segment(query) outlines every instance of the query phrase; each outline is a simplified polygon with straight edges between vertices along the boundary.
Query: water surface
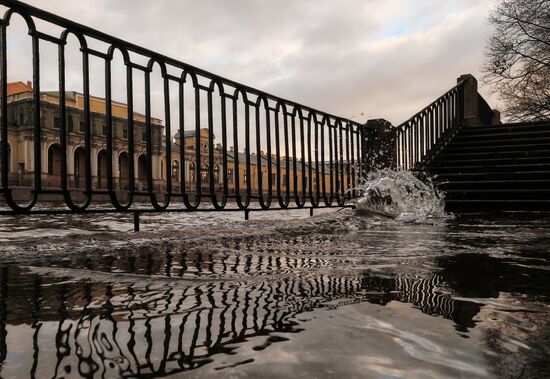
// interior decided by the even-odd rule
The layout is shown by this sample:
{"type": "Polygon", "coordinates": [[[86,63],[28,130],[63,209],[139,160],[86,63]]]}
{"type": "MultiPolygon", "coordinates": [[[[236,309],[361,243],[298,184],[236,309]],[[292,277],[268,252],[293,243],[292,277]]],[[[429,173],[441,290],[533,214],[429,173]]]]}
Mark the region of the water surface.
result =
{"type": "Polygon", "coordinates": [[[0,236],[3,240],[0,273],[0,375],[5,378],[84,377],[104,378],[161,377],[408,377],[419,378],[548,377],[550,352],[550,228],[544,218],[511,216],[490,219],[464,218],[409,223],[347,211],[326,211],[309,219],[307,211],[257,213],[246,223],[240,215],[144,215],[143,233],[131,233],[129,220],[118,216],[70,216],[51,219],[1,219],[0,236]]]}

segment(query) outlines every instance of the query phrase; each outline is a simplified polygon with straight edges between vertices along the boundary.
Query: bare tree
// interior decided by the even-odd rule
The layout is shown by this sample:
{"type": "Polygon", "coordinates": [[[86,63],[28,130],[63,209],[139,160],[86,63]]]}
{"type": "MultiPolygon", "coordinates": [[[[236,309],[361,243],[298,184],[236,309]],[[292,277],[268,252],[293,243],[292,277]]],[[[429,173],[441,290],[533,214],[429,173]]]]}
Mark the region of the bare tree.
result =
{"type": "Polygon", "coordinates": [[[489,21],[495,28],[494,34],[489,38],[486,50],[486,60],[483,70],[485,83],[489,84],[499,95],[505,106],[504,115],[511,120],[550,120],[550,0],[501,0],[490,16],[489,21]]]}

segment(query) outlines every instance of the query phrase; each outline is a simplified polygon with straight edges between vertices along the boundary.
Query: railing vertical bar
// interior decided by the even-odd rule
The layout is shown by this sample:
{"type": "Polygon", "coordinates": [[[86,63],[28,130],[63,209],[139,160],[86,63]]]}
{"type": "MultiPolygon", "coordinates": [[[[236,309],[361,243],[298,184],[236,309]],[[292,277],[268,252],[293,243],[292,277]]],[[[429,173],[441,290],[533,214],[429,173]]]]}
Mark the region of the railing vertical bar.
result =
{"type": "Polygon", "coordinates": [[[300,203],[300,195],[298,189],[299,189],[298,182],[297,162],[296,145],[296,117],[300,117],[300,112],[298,108],[294,108],[294,111],[292,116],[291,129],[292,163],[292,181],[293,179],[292,188],[295,202],[298,206],[300,203]]]}
{"type": "Polygon", "coordinates": [[[419,116],[415,121],[414,143],[415,153],[415,157],[413,167],[413,170],[416,164],[419,160],[420,153],[419,149],[420,129],[421,118],[419,116]]]}
{"type": "Polygon", "coordinates": [[[252,180],[251,175],[251,164],[250,157],[251,159],[250,144],[250,114],[249,103],[245,98],[245,146],[246,152],[245,156],[246,162],[246,172],[245,176],[246,180],[246,191],[248,202],[250,199],[252,194],[251,185],[252,180]]]}
{"type": "Polygon", "coordinates": [[[105,63],[105,93],[107,132],[106,140],[107,156],[107,188],[110,193],[112,193],[114,188],[113,183],[113,126],[112,103],[112,89],[111,66],[111,60],[106,59],[104,63],[105,63]]]}
{"type": "Polygon", "coordinates": [[[127,96],[127,111],[128,133],[128,161],[129,171],[128,175],[129,185],[129,203],[130,203],[136,190],[135,181],[135,137],[133,109],[133,68],[125,61],[126,65],[127,96]]]}
{"type": "Polygon", "coordinates": [[[316,199],[315,201],[317,205],[320,203],[320,199],[321,189],[320,182],[319,159],[319,121],[315,119],[315,134],[314,132],[315,138],[315,167],[316,179],[315,185],[316,199]]]}
{"type": "Polygon", "coordinates": [[[213,91],[212,86],[207,92],[207,109],[208,131],[209,131],[208,136],[208,179],[209,189],[211,200],[216,208],[217,204],[215,189],[215,182],[214,167],[215,163],[214,156],[214,137],[213,104],[213,91]]]}
{"type": "Polygon", "coordinates": [[[227,141],[227,121],[226,96],[221,95],[220,103],[221,111],[221,117],[222,139],[222,158],[223,174],[223,197],[222,201],[225,205],[227,198],[229,194],[229,183],[230,185],[228,174],[228,164],[227,141]]]}
{"type": "Polygon", "coordinates": [[[232,99],[233,133],[233,138],[234,152],[233,150],[235,185],[235,194],[237,202],[241,209],[240,174],[240,164],[239,149],[239,145],[238,136],[239,138],[238,129],[238,108],[237,104],[238,98],[238,93],[236,92],[232,99]]]}
{"type": "Polygon", "coordinates": [[[351,197],[354,198],[356,197],[357,180],[356,182],[357,176],[355,162],[356,141],[354,137],[355,132],[354,132],[352,124],[348,124],[350,132],[349,136],[350,142],[350,156],[351,160],[350,161],[351,183],[352,190],[351,197]]]}
{"type": "Polygon", "coordinates": [[[202,166],[201,157],[201,123],[200,114],[201,110],[200,103],[200,89],[197,82],[193,81],[194,92],[195,96],[195,163],[195,206],[199,206],[201,202],[202,198],[202,181],[201,170],[202,166]]]}
{"type": "Polygon", "coordinates": [[[408,142],[407,140],[408,148],[408,159],[406,169],[409,170],[411,169],[414,161],[414,153],[413,142],[413,138],[414,120],[412,120],[408,126],[407,132],[408,136],[408,142]]]}
{"type": "Polygon", "coordinates": [[[425,112],[422,116],[421,121],[421,134],[420,147],[421,157],[424,157],[426,153],[426,147],[427,143],[426,139],[427,133],[427,126],[426,128],[427,116],[425,112]]]}
{"type": "Polygon", "coordinates": [[[346,169],[345,173],[346,181],[345,190],[348,195],[348,200],[351,200],[352,194],[351,190],[352,188],[352,168],[350,158],[350,148],[351,150],[351,157],[353,157],[353,151],[352,142],[350,139],[350,133],[351,125],[346,124],[346,132],[345,137],[346,143],[346,163],[345,165],[346,169]]]}
{"type": "Polygon", "coordinates": [[[302,180],[300,204],[298,205],[304,206],[307,198],[307,184],[306,159],[306,150],[305,139],[304,122],[304,118],[302,114],[299,114],[300,120],[300,136],[301,158],[301,168],[302,174],[301,176],[302,180]]]}
{"type": "Polygon", "coordinates": [[[284,203],[281,197],[281,166],[280,143],[280,128],[279,117],[281,110],[280,104],[278,103],[275,109],[275,143],[276,165],[276,195],[278,199],[280,206],[284,206],[284,203]]]}
{"type": "Polygon", "coordinates": [[[67,155],[68,144],[67,141],[67,120],[65,82],[65,52],[64,45],[60,44],[58,47],[58,61],[59,101],[60,117],[61,123],[59,133],[59,139],[61,147],[61,188],[64,193],[68,190],[67,155]]]}
{"type": "Polygon", "coordinates": [[[289,144],[288,121],[288,115],[285,111],[284,126],[284,132],[285,154],[285,171],[286,175],[283,177],[286,177],[286,181],[284,184],[286,188],[286,202],[290,203],[291,194],[290,179],[290,169],[289,144]]]}
{"type": "Polygon", "coordinates": [[[334,164],[335,162],[334,157],[335,151],[334,153],[333,138],[332,125],[330,125],[330,120],[328,120],[327,127],[328,134],[329,140],[329,161],[330,183],[330,196],[331,202],[332,202],[335,196],[334,191],[334,164]]]}
{"type": "Polygon", "coordinates": [[[83,50],[82,54],[83,60],[83,73],[84,109],[85,133],[85,171],[86,181],[85,185],[87,194],[89,193],[91,199],[92,187],[91,167],[92,143],[92,127],[91,122],[90,99],[90,89],[89,66],[89,56],[87,52],[83,50]]]}
{"type": "Polygon", "coordinates": [[[272,161],[271,136],[271,114],[267,98],[265,99],[265,103],[266,125],[265,124],[266,132],[266,140],[267,148],[266,146],[267,170],[267,208],[271,205],[273,194],[272,188],[273,184],[272,176],[273,172],[272,161]]]}
{"type": "Polygon", "coordinates": [[[345,196],[345,173],[344,169],[345,165],[344,161],[343,136],[343,125],[340,120],[339,123],[338,129],[339,137],[339,142],[340,176],[340,193],[341,201],[343,201],[345,196]]]}
{"type": "Polygon", "coordinates": [[[339,120],[335,120],[333,127],[332,134],[333,132],[334,152],[333,164],[335,181],[334,194],[338,204],[340,202],[340,192],[341,188],[340,183],[340,148],[339,129],[340,125],[339,120]]]}
{"type": "Polygon", "coordinates": [[[147,192],[149,196],[153,196],[154,189],[153,188],[153,161],[152,138],[152,132],[151,109],[151,103],[150,74],[149,70],[144,73],[145,79],[145,117],[146,139],[146,159],[147,181],[146,179],[147,192]]]}
{"type": "Polygon", "coordinates": [[[8,110],[7,101],[7,36],[6,26],[3,22],[0,26],[0,52],[1,56],[0,61],[1,66],[0,71],[1,79],[0,77],[1,95],[1,116],[0,120],[1,124],[1,160],[2,164],[0,165],[1,183],[1,188],[2,192],[7,192],[9,188],[8,178],[9,168],[7,164],[9,160],[8,143],[8,121],[7,114],[8,110]]]}
{"type": "Polygon", "coordinates": [[[259,97],[254,105],[255,111],[255,130],[256,152],[256,159],[257,183],[257,187],[259,203],[263,206],[263,169],[262,165],[261,142],[261,125],[260,118],[261,120],[260,111],[260,99],[259,97]]]}
{"type": "Polygon", "coordinates": [[[325,131],[328,127],[328,121],[329,123],[328,117],[325,116],[322,122],[320,130],[321,140],[321,151],[320,155],[321,163],[322,188],[322,193],[326,206],[330,205],[327,195],[327,183],[325,173],[326,173],[325,166],[325,131]]]}
{"type": "Polygon", "coordinates": [[[310,113],[307,120],[307,142],[308,160],[307,165],[308,163],[308,194],[311,205],[314,206],[315,200],[313,190],[313,164],[312,155],[313,151],[312,144],[312,135],[311,124],[313,119],[314,121],[314,116],[310,113]]]}
{"type": "MultiPolygon", "coordinates": [[[[166,192],[164,202],[165,206],[169,205],[173,193],[172,186],[172,142],[171,119],[170,94],[170,83],[168,77],[163,73],[163,86],[165,123],[165,168],[164,166],[166,177],[166,192]]],[[[162,136],[159,135],[160,150],[162,150],[162,136]]]]}
{"type": "Polygon", "coordinates": [[[179,181],[180,189],[179,191],[185,198],[186,192],[187,175],[186,173],[187,161],[185,153],[186,149],[184,132],[185,128],[185,94],[184,87],[185,83],[182,79],[178,84],[179,94],[178,104],[179,108],[179,150],[180,148],[179,157],[180,164],[179,171],[179,181]]]}

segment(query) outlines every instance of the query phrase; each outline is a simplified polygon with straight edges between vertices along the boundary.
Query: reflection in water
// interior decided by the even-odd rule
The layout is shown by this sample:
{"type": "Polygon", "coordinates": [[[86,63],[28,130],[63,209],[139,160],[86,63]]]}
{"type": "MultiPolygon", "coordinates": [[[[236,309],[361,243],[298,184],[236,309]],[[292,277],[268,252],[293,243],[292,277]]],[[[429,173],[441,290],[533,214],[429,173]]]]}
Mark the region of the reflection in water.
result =
{"type": "MultiPolygon", "coordinates": [[[[200,367],[214,360],[217,353],[232,354],[239,342],[254,336],[267,336],[266,345],[254,348],[260,352],[272,343],[287,340],[272,333],[299,333],[303,328],[295,316],[319,307],[335,307],[353,302],[367,302],[384,305],[393,300],[411,303],[427,314],[444,316],[466,328],[472,326],[472,318],[479,310],[479,306],[454,300],[435,291],[441,280],[439,275],[423,278],[407,275],[398,275],[394,277],[309,275],[304,277],[281,277],[276,280],[260,280],[247,283],[221,280],[188,285],[156,282],[126,285],[105,284],[38,274],[27,268],[6,265],[1,271],[0,322],[0,356],[4,362],[14,344],[16,352],[3,368],[3,374],[10,374],[13,368],[21,372],[21,367],[10,367],[12,363],[27,366],[32,377],[64,377],[68,375],[87,377],[160,377],[200,367]],[[11,334],[17,334],[17,342],[9,338],[11,334]]],[[[151,259],[149,271],[184,276],[186,272],[220,271],[247,273],[254,267],[260,272],[265,264],[265,269],[309,267],[315,264],[315,260],[280,257],[261,262],[250,259],[218,265],[206,259],[188,256],[179,262],[164,259],[164,267],[159,267],[159,260],[151,259]]],[[[97,263],[102,269],[112,271],[126,267],[138,272],[145,270],[145,260],[130,257],[113,261],[105,258],[97,263]]],[[[87,267],[93,266],[92,261],[86,261],[87,267]]]]}
{"type": "MultiPolygon", "coordinates": [[[[268,372],[275,376],[283,372],[265,362],[267,355],[279,364],[297,355],[295,366],[316,377],[305,357],[313,352],[332,368],[352,367],[355,358],[380,375],[403,376],[412,364],[422,377],[451,377],[459,374],[537,377],[548,376],[547,360],[550,355],[548,309],[550,290],[547,227],[541,224],[505,226],[496,222],[483,224],[449,220],[439,226],[406,224],[361,218],[342,213],[287,225],[265,222],[254,224],[260,231],[236,224],[229,234],[218,235],[209,228],[190,228],[170,239],[125,245],[126,241],[83,241],[76,250],[31,256],[32,246],[14,243],[0,264],[0,374],[4,377],[102,377],[166,377],[184,373],[192,376],[245,373],[252,377],[268,372]],[[311,330],[322,330],[311,339],[311,330]],[[310,345],[305,353],[295,350],[310,345]]],[[[364,372],[360,366],[348,376],[364,372]]],[[[64,238],[65,248],[72,246],[64,238]]]]}

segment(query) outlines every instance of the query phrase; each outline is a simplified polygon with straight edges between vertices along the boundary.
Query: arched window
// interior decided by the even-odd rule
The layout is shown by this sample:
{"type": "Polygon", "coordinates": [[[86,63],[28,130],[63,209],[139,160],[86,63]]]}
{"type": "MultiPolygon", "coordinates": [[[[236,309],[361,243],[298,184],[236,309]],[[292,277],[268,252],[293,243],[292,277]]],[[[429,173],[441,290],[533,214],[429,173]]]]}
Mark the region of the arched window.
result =
{"type": "Polygon", "coordinates": [[[189,182],[194,183],[195,183],[196,179],[196,167],[194,163],[192,161],[189,165],[189,182]]]}
{"type": "Polygon", "coordinates": [[[58,144],[54,144],[49,147],[48,152],[48,174],[51,175],[57,176],[61,175],[61,149],[58,144]]]}
{"type": "Polygon", "coordinates": [[[220,169],[219,165],[215,164],[214,169],[214,177],[215,183],[220,183],[220,169]]]}
{"type": "Polygon", "coordinates": [[[202,163],[200,172],[201,176],[201,182],[206,184],[209,183],[209,168],[207,164],[203,164],[202,163]]]}
{"type": "Polygon", "coordinates": [[[120,189],[127,190],[129,187],[129,157],[127,152],[121,152],[119,156],[118,165],[119,181],[120,185],[120,189]]]}
{"type": "Polygon", "coordinates": [[[98,171],[97,177],[98,175],[98,188],[107,188],[107,180],[109,174],[107,168],[107,162],[108,156],[106,151],[105,150],[101,150],[98,154],[97,159],[98,159],[97,163],[98,171]]]}
{"type": "Polygon", "coordinates": [[[141,154],[138,159],[138,180],[141,181],[146,181],[147,179],[147,159],[145,155],[141,154]]]}
{"type": "Polygon", "coordinates": [[[74,169],[75,187],[80,188],[84,187],[85,181],[85,151],[83,147],[78,147],[74,153],[74,169]]]}
{"type": "Polygon", "coordinates": [[[172,176],[173,180],[178,181],[180,181],[180,166],[178,161],[176,160],[174,160],[172,164],[172,176]]]}

